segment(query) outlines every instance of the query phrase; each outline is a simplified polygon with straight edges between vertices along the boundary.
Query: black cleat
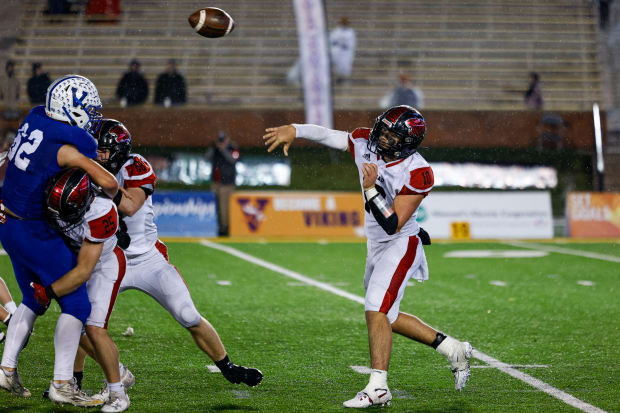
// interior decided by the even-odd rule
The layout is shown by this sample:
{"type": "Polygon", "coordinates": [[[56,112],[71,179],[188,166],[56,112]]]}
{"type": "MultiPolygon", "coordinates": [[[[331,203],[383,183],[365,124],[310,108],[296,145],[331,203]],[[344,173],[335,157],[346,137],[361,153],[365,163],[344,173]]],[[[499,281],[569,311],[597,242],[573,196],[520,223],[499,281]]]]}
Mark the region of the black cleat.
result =
{"type": "Polygon", "coordinates": [[[235,384],[243,383],[251,387],[254,387],[261,383],[263,376],[262,372],[260,370],[253,368],[248,368],[243,366],[239,366],[231,362],[229,362],[226,368],[222,370],[222,373],[227,380],[232,383],[235,384]]]}

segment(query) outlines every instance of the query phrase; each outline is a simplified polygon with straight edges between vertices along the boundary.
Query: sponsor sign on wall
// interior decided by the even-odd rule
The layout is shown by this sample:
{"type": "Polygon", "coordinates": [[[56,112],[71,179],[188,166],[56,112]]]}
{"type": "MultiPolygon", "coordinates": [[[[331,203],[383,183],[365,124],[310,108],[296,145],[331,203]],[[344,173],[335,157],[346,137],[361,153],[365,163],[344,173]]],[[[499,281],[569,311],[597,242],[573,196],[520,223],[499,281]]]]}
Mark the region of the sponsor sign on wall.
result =
{"type": "Polygon", "coordinates": [[[575,193],[569,193],[567,197],[567,217],[570,235],[574,237],[620,237],[620,193],[599,193],[577,192],[575,193]]]}
{"type": "Polygon", "coordinates": [[[153,204],[155,215],[155,223],[158,228],[158,232],[160,236],[182,236],[205,237],[212,237],[218,235],[216,208],[215,196],[213,192],[199,191],[194,192],[166,191],[158,191],[153,194],[153,204]]]}
{"type": "Polygon", "coordinates": [[[500,192],[433,192],[423,201],[418,214],[418,223],[427,230],[432,237],[439,238],[511,239],[520,238],[551,238],[553,234],[553,225],[550,196],[548,192],[520,191],[500,192]]]}
{"type": "Polygon", "coordinates": [[[230,208],[230,233],[234,236],[256,235],[261,236],[303,236],[307,235],[326,236],[364,236],[363,227],[364,212],[362,194],[354,192],[237,192],[231,197],[230,208]]]}

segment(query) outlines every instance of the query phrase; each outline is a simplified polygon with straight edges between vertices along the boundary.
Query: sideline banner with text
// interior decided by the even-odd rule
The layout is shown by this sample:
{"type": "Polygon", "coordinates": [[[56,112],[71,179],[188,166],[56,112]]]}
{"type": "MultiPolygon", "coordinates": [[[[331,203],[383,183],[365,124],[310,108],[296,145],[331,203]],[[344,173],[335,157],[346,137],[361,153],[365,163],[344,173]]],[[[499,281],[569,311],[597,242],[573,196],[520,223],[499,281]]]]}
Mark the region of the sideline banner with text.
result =
{"type": "Polygon", "coordinates": [[[568,194],[566,206],[567,211],[566,216],[571,237],[620,237],[620,193],[603,193],[576,192],[568,194]]]}
{"type": "Polygon", "coordinates": [[[158,191],[153,194],[153,204],[155,215],[154,221],[158,228],[158,232],[159,236],[174,236],[213,237],[218,235],[215,195],[213,192],[199,191],[188,192],[178,191],[158,191]]]}
{"type": "Polygon", "coordinates": [[[260,192],[236,192],[232,197],[230,203],[230,235],[235,236],[245,236],[249,235],[266,236],[304,236],[308,235],[321,236],[363,236],[363,218],[364,209],[361,192],[260,192]]]}
{"type": "Polygon", "coordinates": [[[545,191],[481,191],[443,192],[435,191],[424,199],[418,212],[418,221],[429,233],[433,237],[439,238],[484,239],[526,239],[553,238],[553,224],[550,193],[545,191]]]}
{"type": "MultiPolygon", "coordinates": [[[[553,225],[550,196],[548,192],[525,191],[493,192],[476,191],[466,192],[437,192],[432,193],[423,201],[418,213],[418,221],[434,238],[497,238],[501,239],[534,238],[553,238],[553,225]]],[[[236,236],[360,236],[364,236],[363,224],[364,214],[362,194],[355,192],[236,192],[230,201],[231,235],[236,236]]]]}

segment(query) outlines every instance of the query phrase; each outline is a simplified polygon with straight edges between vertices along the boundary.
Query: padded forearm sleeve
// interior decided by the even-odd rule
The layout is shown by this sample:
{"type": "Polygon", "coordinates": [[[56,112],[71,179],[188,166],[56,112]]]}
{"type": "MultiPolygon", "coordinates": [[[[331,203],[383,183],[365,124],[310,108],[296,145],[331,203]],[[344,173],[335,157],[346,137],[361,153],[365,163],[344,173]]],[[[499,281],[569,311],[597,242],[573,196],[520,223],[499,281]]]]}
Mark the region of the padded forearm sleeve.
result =
{"type": "Polygon", "coordinates": [[[296,130],[296,138],[304,138],[321,144],[326,146],[344,151],[348,150],[348,134],[347,132],[330,129],[316,125],[310,124],[293,124],[296,130]]]}
{"type": "Polygon", "coordinates": [[[374,217],[387,234],[391,235],[395,234],[398,228],[398,217],[392,207],[388,205],[384,197],[375,189],[373,188],[365,192],[368,201],[369,208],[374,217]]]}

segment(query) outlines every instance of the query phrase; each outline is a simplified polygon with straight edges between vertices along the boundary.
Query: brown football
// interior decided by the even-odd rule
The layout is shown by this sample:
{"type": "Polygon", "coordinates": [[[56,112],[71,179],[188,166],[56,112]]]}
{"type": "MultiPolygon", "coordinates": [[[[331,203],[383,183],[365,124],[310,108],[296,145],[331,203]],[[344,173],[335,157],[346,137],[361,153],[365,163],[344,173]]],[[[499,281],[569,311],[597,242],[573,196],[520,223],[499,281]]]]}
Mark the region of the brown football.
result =
{"type": "Polygon", "coordinates": [[[191,27],[199,34],[205,37],[212,38],[216,38],[224,36],[231,32],[234,28],[235,24],[233,19],[228,13],[221,9],[213,7],[208,7],[196,11],[188,17],[188,21],[191,27]]]}

